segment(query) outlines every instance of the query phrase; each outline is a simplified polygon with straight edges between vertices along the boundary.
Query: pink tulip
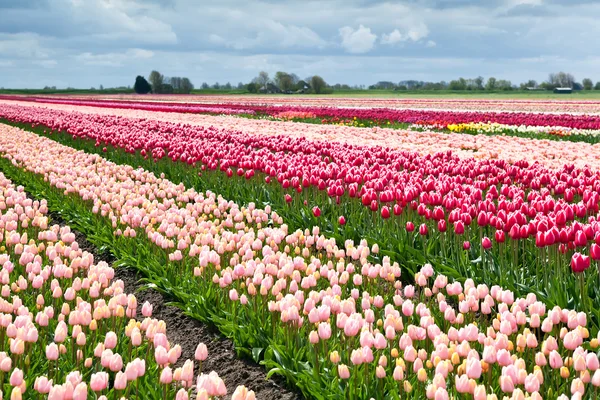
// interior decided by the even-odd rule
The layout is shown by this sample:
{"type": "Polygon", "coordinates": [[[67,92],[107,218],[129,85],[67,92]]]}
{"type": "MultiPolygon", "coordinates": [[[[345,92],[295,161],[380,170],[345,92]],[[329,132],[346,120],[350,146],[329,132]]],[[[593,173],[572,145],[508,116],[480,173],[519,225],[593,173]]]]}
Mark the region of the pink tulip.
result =
{"type": "Polygon", "coordinates": [[[104,372],[98,372],[93,374],[92,373],[90,380],[90,388],[95,392],[99,392],[103,390],[107,387],[109,379],[108,373],[104,372]]]}
{"type": "Polygon", "coordinates": [[[201,389],[205,389],[209,396],[224,396],[227,392],[224,383],[214,371],[207,375],[201,373],[197,380],[197,387],[201,389]]]}
{"type": "Polygon", "coordinates": [[[106,349],[113,349],[116,347],[117,343],[117,337],[115,333],[116,332],[109,331],[106,335],[104,342],[104,345],[106,349]]]}
{"type": "Polygon", "coordinates": [[[255,394],[253,391],[249,390],[244,386],[238,386],[234,392],[231,399],[234,400],[255,400],[255,394]]]}
{"type": "Polygon", "coordinates": [[[343,364],[339,364],[338,367],[338,374],[339,378],[345,380],[350,378],[350,372],[347,366],[343,364]]]}
{"type": "Polygon", "coordinates": [[[500,386],[501,390],[505,393],[511,393],[515,390],[513,380],[509,377],[503,375],[501,376],[500,377],[500,386]]]}
{"type": "Polygon", "coordinates": [[[86,400],[88,397],[88,388],[86,383],[85,382],[81,382],[75,386],[73,393],[73,400],[86,400]]]}
{"type": "Polygon", "coordinates": [[[10,385],[14,387],[15,386],[20,386],[23,381],[23,371],[17,368],[15,368],[12,373],[10,377],[10,385]]]}
{"type": "Polygon", "coordinates": [[[207,359],[208,355],[208,350],[205,344],[204,343],[200,343],[197,347],[195,353],[195,359],[199,361],[203,361],[207,359]]]}
{"type": "Polygon", "coordinates": [[[165,367],[162,371],[160,377],[160,383],[167,385],[172,383],[173,377],[172,371],[170,367],[165,367]]]}
{"type": "Polygon", "coordinates": [[[49,360],[54,361],[58,359],[59,355],[59,351],[58,346],[54,343],[50,343],[50,344],[46,346],[46,358],[49,360]]]}
{"type": "Polygon", "coordinates": [[[188,392],[184,389],[182,388],[177,392],[176,396],[176,400],[188,400],[189,398],[188,392]]]}
{"type": "Polygon", "coordinates": [[[145,317],[150,317],[152,316],[153,306],[147,301],[143,304],[142,309],[142,315],[145,317]]]}
{"type": "Polygon", "coordinates": [[[41,376],[36,378],[34,385],[34,390],[35,390],[41,394],[48,394],[50,391],[52,387],[52,380],[48,380],[45,376],[41,376]]]}

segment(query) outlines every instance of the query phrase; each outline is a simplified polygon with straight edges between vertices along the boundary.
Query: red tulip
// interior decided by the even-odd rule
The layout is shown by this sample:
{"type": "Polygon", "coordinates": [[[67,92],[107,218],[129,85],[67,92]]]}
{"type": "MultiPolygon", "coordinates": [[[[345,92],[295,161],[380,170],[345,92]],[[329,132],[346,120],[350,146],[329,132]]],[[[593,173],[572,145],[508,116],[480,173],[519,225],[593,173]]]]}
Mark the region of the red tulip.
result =
{"type": "Polygon", "coordinates": [[[340,225],[344,225],[346,224],[346,220],[344,216],[343,215],[339,217],[338,221],[340,225]]]}
{"type": "Polygon", "coordinates": [[[541,248],[545,246],[546,245],[545,240],[545,234],[542,232],[537,232],[536,237],[536,246],[539,248],[541,248]]]}
{"type": "Polygon", "coordinates": [[[489,250],[492,246],[492,244],[491,240],[487,237],[483,237],[482,240],[482,246],[485,250],[489,250]]]}
{"type": "Polygon", "coordinates": [[[574,244],[579,247],[583,247],[587,245],[587,238],[584,232],[582,231],[577,231],[575,235],[575,237],[574,244]]]}
{"type": "Polygon", "coordinates": [[[423,236],[426,236],[428,233],[428,229],[427,225],[423,223],[423,224],[420,225],[419,230],[419,234],[423,236]]]}
{"type": "Polygon", "coordinates": [[[504,231],[500,230],[497,230],[495,233],[495,238],[496,242],[500,243],[504,243],[505,241],[505,235],[504,231]]]}
{"type": "Polygon", "coordinates": [[[468,241],[464,241],[463,244],[463,249],[465,250],[469,250],[471,246],[470,242],[468,241]]]}
{"type": "Polygon", "coordinates": [[[370,204],[370,210],[374,212],[378,210],[378,204],[376,200],[372,200],[370,204]]]}
{"type": "Polygon", "coordinates": [[[590,250],[590,255],[592,259],[592,260],[599,261],[600,261],[600,245],[599,245],[595,243],[591,245],[590,250]]]}
{"type": "Polygon", "coordinates": [[[407,232],[413,232],[415,229],[414,223],[410,221],[409,220],[406,224],[406,228],[407,232]]]}
{"type": "Polygon", "coordinates": [[[578,253],[573,254],[571,261],[571,268],[574,273],[580,273],[584,271],[590,267],[590,258],[587,256],[580,254],[582,253],[576,252],[578,253]]]}
{"type": "Polygon", "coordinates": [[[488,220],[487,215],[484,211],[482,211],[478,214],[477,219],[477,224],[481,227],[482,227],[488,224],[488,220]]]}
{"type": "Polygon", "coordinates": [[[285,198],[286,203],[291,203],[292,201],[292,196],[289,194],[285,194],[284,198],[285,198]]]}
{"type": "Polygon", "coordinates": [[[316,206],[312,208],[313,215],[318,218],[319,217],[321,216],[321,211],[319,207],[317,206],[316,206]]]}
{"type": "Polygon", "coordinates": [[[381,210],[381,217],[384,219],[386,219],[390,218],[390,212],[388,207],[387,206],[383,206],[381,210]]]}
{"type": "Polygon", "coordinates": [[[402,213],[402,207],[398,204],[394,204],[393,209],[394,216],[395,215],[401,215],[402,213]]]}
{"type": "Polygon", "coordinates": [[[443,219],[438,221],[438,231],[444,233],[442,232],[446,232],[447,228],[447,225],[445,220],[443,219]]]}

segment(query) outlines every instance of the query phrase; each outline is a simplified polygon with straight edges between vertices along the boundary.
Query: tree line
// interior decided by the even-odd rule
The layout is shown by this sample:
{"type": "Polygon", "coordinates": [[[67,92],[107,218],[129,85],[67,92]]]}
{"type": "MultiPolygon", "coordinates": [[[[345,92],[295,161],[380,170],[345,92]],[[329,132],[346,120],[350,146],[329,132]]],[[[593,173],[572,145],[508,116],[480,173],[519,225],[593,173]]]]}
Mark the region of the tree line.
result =
{"type": "Polygon", "coordinates": [[[143,76],[139,75],[136,78],[134,86],[134,92],[141,94],[151,93],[164,94],[171,94],[175,93],[180,94],[190,94],[194,88],[194,86],[188,77],[166,77],[154,69],[150,74],[147,81],[143,76]]]}
{"type": "Polygon", "coordinates": [[[557,88],[569,88],[575,90],[600,90],[600,81],[595,84],[591,79],[587,78],[578,83],[572,74],[561,72],[555,73],[551,73],[546,81],[539,83],[534,80],[529,80],[518,85],[514,84],[509,80],[499,79],[491,77],[486,80],[482,75],[475,78],[460,78],[449,81],[431,82],[411,80],[402,81],[397,83],[389,81],[381,81],[369,86],[369,89],[375,90],[379,89],[408,91],[432,90],[473,91],[501,91],[524,90],[553,90],[557,88]]]}
{"type": "MultiPolygon", "coordinates": [[[[557,88],[570,88],[574,90],[600,90],[600,81],[595,84],[591,79],[585,78],[579,83],[572,74],[561,71],[557,73],[551,73],[546,81],[539,83],[534,80],[528,80],[517,85],[508,80],[491,77],[487,79],[481,76],[474,78],[459,78],[448,82],[444,81],[432,82],[413,80],[405,80],[397,83],[389,81],[381,81],[369,86],[370,90],[424,91],[446,90],[455,91],[502,91],[525,90],[553,90],[557,88]]],[[[204,81],[199,88],[205,90],[236,90],[253,93],[303,93],[326,94],[336,91],[368,89],[364,85],[352,86],[345,84],[330,85],[321,77],[316,75],[301,79],[294,73],[279,71],[272,77],[266,71],[262,71],[248,83],[239,82],[236,87],[228,82],[224,84],[217,83],[210,85],[204,81]]],[[[134,90],[138,93],[161,93],[168,94],[172,93],[189,94],[195,87],[187,77],[166,77],[157,71],[152,71],[147,80],[142,76],[137,76],[134,90]]]]}

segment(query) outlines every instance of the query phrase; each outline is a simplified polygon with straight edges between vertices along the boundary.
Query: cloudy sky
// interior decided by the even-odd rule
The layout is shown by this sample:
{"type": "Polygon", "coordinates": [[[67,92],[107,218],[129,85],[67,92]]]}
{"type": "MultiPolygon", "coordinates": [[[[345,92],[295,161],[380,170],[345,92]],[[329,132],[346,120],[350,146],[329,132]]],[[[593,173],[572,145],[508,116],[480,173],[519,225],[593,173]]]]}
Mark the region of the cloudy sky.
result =
{"type": "Polygon", "coordinates": [[[0,0],[0,87],[12,88],[53,86],[62,87],[79,87],[132,85],[136,75],[148,75],[153,68],[168,76],[188,76],[197,87],[203,82],[247,82],[263,69],[273,74],[279,70],[293,72],[302,78],[319,73],[330,83],[369,84],[382,80],[450,80],[457,77],[493,76],[519,82],[529,79],[545,80],[549,72],[563,70],[573,73],[578,80],[588,77],[600,81],[600,32],[600,2],[596,0],[407,0],[403,1],[353,0],[218,0],[0,0]]]}

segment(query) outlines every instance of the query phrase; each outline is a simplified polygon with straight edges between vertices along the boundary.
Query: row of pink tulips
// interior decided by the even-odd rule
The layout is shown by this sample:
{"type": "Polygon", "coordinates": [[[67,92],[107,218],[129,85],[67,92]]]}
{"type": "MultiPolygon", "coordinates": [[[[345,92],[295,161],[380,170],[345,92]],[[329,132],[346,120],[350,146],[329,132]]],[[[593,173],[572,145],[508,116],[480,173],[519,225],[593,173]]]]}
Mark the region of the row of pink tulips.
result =
{"type": "Polygon", "coordinates": [[[466,123],[496,123],[514,126],[555,126],[580,129],[600,129],[600,115],[593,114],[547,113],[535,113],[518,111],[512,112],[501,111],[497,112],[488,111],[420,109],[366,108],[334,107],[330,106],[264,105],[236,103],[217,104],[157,102],[119,102],[99,99],[91,100],[48,98],[24,98],[24,100],[39,103],[52,103],[111,108],[121,108],[175,112],[215,112],[225,114],[264,114],[272,116],[285,112],[297,112],[304,113],[308,112],[318,118],[331,119],[351,119],[356,118],[360,120],[428,125],[444,125],[466,123]]]}
{"type": "Polygon", "coordinates": [[[318,229],[290,232],[280,221],[273,227],[262,227],[270,212],[251,207],[241,208],[212,194],[202,195],[141,170],[112,164],[99,157],[74,150],[20,129],[4,127],[0,133],[0,152],[15,165],[41,175],[52,186],[90,201],[96,213],[106,216],[117,233],[129,237],[143,235],[170,254],[172,265],[183,268],[183,273],[196,275],[198,288],[208,285],[219,287],[234,319],[250,315],[251,310],[262,310],[256,323],[272,325],[274,340],[278,337],[294,349],[305,346],[313,349],[314,384],[331,379],[339,380],[339,389],[351,398],[398,396],[403,393],[439,399],[468,394],[477,399],[494,399],[505,395],[515,399],[548,397],[555,397],[566,392],[576,399],[592,395],[600,384],[599,362],[594,350],[598,348],[598,338],[589,335],[586,314],[555,307],[550,310],[532,294],[519,299],[510,291],[478,284],[469,279],[463,284],[435,274],[432,266],[426,265],[415,276],[416,286],[404,286],[397,279],[401,270],[384,257],[382,264],[371,264],[367,257],[380,249],[346,241],[344,249],[338,248],[334,241],[320,235],[318,229]]]}
{"type": "Polygon", "coordinates": [[[219,169],[229,175],[238,172],[250,179],[256,171],[267,175],[266,180],[277,181],[284,190],[300,192],[316,187],[338,201],[347,196],[361,201],[364,206],[380,214],[383,219],[401,215],[409,224],[429,223],[421,234],[425,236],[430,228],[442,232],[453,230],[458,237],[470,229],[484,229],[498,246],[508,240],[532,239],[538,247],[561,247],[561,253],[600,242],[600,226],[596,220],[598,214],[600,178],[591,168],[579,169],[566,165],[556,172],[534,164],[468,159],[460,160],[448,154],[420,157],[414,154],[381,148],[372,148],[301,140],[293,136],[253,136],[211,128],[201,129],[156,121],[104,117],[100,118],[73,112],[69,113],[3,105],[0,109],[0,115],[15,121],[46,125],[55,130],[64,130],[73,136],[92,139],[99,145],[107,144],[156,159],[166,157],[190,164],[201,164],[208,170],[219,169]]]}
{"type": "MultiPolygon", "coordinates": [[[[593,145],[585,143],[561,142],[512,137],[458,134],[377,128],[369,129],[347,126],[309,124],[305,123],[284,123],[276,121],[196,114],[168,113],[65,105],[44,103],[31,108],[31,103],[14,101],[0,101],[6,105],[19,106],[4,109],[4,116],[19,121],[46,124],[58,128],[66,125],[73,111],[106,117],[117,116],[132,119],[144,119],[150,121],[160,121],[183,126],[187,132],[188,125],[203,128],[214,127],[222,131],[239,132],[264,136],[290,136],[295,139],[299,137],[318,142],[332,142],[352,146],[364,146],[412,152],[423,155],[450,152],[461,159],[500,160],[515,163],[525,159],[552,169],[561,169],[566,163],[581,168],[588,166],[595,170],[600,169],[600,144],[593,145]],[[43,110],[61,111],[51,113],[43,110]]],[[[181,132],[180,126],[175,132],[181,132]]]]}
{"type": "MultiPolygon", "coordinates": [[[[22,187],[16,187],[0,173],[0,221],[2,300],[0,319],[0,397],[10,394],[10,399],[33,398],[32,392],[54,399],[86,399],[94,393],[100,397],[168,398],[187,399],[193,387],[197,400],[227,394],[223,381],[213,372],[208,375],[200,373],[194,381],[194,361],[186,360],[181,367],[174,367],[181,355],[181,347],[167,340],[165,322],[152,318],[152,304],[146,303],[141,307],[142,319],[135,321],[139,308],[135,295],[123,293],[123,281],[113,280],[114,272],[105,262],[95,263],[92,254],[81,250],[68,226],[49,225],[46,201],[34,201],[28,198],[22,187]]],[[[253,393],[240,386],[231,398],[241,400],[253,399],[253,393]]],[[[208,356],[205,345],[200,344],[196,353],[196,362],[202,363],[208,356]]]]}
{"type": "Polygon", "coordinates": [[[407,109],[430,109],[449,110],[533,112],[564,113],[586,113],[595,114],[600,113],[600,101],[594,100],[549,100],[525,99],[443,98],[354,98],[332,97],[295,96],[199,95],[159,95],[155,94],[146,96],[121,94],[117,95],[95,95],[51,95],[41,97],[52,99],[111,100],[138,102],[143,102],[196,103],[221,105],[234,104],[261,105],[281,105],[323,107],[378,108],[407,109]]]}

